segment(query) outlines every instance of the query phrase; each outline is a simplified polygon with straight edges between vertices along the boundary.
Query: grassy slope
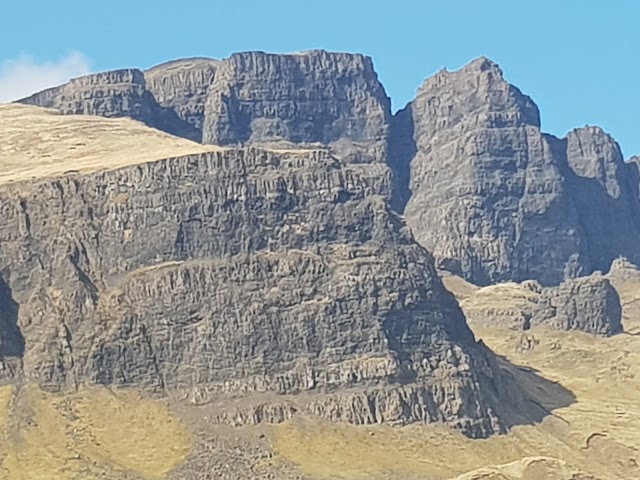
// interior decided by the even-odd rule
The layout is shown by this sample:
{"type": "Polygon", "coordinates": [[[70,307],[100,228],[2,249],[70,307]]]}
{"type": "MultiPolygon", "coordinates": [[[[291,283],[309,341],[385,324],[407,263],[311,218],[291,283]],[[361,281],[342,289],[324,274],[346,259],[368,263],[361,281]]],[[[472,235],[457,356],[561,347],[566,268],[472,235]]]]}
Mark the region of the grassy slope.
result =
{"type": "MultiPolygon", "coordinates": [[[[605,339],[577,332],[561,332],[545,329],[535,329],[526,333],[538,342],[532,350],[522,351],[516,348],[522,333],[499,327],[475,327],[475,334],[496,352],[526,370],[531,368],[544,378],[559,383],[576,395],[576,401],[565,407],[556,409],[539,424],[516,426],[508,435],[482,440],[471,440],[438,426],[415,426],[399,429],[384,427],[357,427],[299,420],[272,428],[276,449],[282,456],[299,465],[300,469],[316,478],[371,479],[375,478],[432,479],[447,479],[473,471],[460,479],[507,480],[518,479],[638,479],[640,474],[640,336],[624,334],[605,339]],[[561,469],[557,459],[567,463],[561,469]]],[[[552,393],[523,374],[520,379],[532,396],[548,407],[556,403],[552,393]]],[[[624,304],[640,297],[640,285],[626,285],[620,292],[624,304]]],[[[461,287],[465,299],[475,294],[475,289],[455,279],[446,281],[449,287],[461,287]]],[[[628,325],[640,325],[640,311],[626,309],[628,325]]]]}
{"type": "Polygon", "coordinates": [[[48,480],[109,478],[118,472],[130,471],[149,479],[159,479],[184,460],[190,449],[190,437],[187,431],[173,416],[165,403],[140,398],[132,391],[120,391],[101,388],[86,390],[77,394],[63,396],[46,393],[32,386],[19,389],[6,429],[7,438],[2,446],[2,461],[0,465],[0,480],[48,480]]]}

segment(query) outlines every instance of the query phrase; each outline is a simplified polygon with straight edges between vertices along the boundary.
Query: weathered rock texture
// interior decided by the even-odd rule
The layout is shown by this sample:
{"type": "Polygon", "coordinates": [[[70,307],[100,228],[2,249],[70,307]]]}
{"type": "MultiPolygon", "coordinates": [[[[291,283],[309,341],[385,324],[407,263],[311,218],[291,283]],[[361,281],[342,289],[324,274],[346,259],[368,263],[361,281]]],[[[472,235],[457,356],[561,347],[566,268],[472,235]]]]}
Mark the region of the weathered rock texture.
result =
{"type": "Polygon", "coordinates": [[[640,268],[622,257],[613,262],[610,270],[606,276],[619,294],[622,306],[624,327],[625,331],[634,335],[640,333],[640,268]]]}
{"type": "Polygon", "coordinates": [[[64,113],[99,115],[110,117],[127,116],[172,134],[203,142],[224,145],[252,144],[284,147],[297,145],[329,147],[338,156],[352,162],[385,161],[390,116],[390,101],[378,79],[370,58],[359,54],[333,53],[317,50],[297,54],[281,55],[254,52],[238,53],[223,61],[199,58],[172,61],[152,68],[144,72],[134,69],[107,72],[74,79],[68,84],[41,92],[20,102],[58,109],[64,113]]]}
{"type": "MultiPolygon", "coordinates": [[[[40,92],[19,101],[22,103],[56,109],[65,114],[78,114],[97,115],[111,118],[128,117],[172,134],[195,140],[199,137],[198,130],[185,119],[181,118],[170,108],[164,108],[155,100],[154,96],[147,88],[144,73],[137,69],[124,69],[89,75],[73,79],[67,84],[40,92]]],[[[153,80],[158,79],[152,74],[153,80]]]]}
{"type": "Polygon", "coordinates": [[[434,254],[438,265],[480,285],[512,280],[536,279],[544,285],[557,285],[565,279],[606,270],[620,254],[638,263],[640,259],[640,181],[636,159],[625,164],[617,143],[597,126],[575,129],[562,140],[541,132],[538,108],[532,100],[506,81],[499,66],[483,57],[455,72],[441,71],[424,82],[415,99],[403,110],[391,117],[390,103],[368,56],[318,50],[286,55],[257,52],[238,53],[225,60],[189,59],[170,62],[145,71],[125,70],[84,77],[25,99],[26,103],[58,108],[65,113],[84,113],[111,116],[128,116],[173,134],[208,143],[223,145],[250,145],[277,148],[326,148],[347,163],[389,163],[395,177],[390,194],[393,208],[404,214],[418,241],[434,254]]]}
{"type": "MultiPolygon", "coordinates": [[[[388,205],[392,176],[386,164],[348,164],[321,150],[277,152],[253,148],[237,148],[143,163],[112,169],[0,184],[0,204],[3,210],[0,232],[0,272],[3,315],[0,322],[5,379],[16,376],[54,390],[74,389],[83,384],[134,385],[202,405],[219,397],[267,393],[282,395],[313,394],[297,408],[331,419],[355,423],[444,421],[476,437],[502,430],[500,397],[518,398],[518,390],[505,383],[489,351],[476,342],[453,296],[443,288],[429,254],[414,241],[400,218],[388,205]],[[24,337],[24,347],[12,340],[13,350],[6,350],[6,338],[24,337]]],[[[293,411],[275,403],[263,413],[253,408],[245,414],[247,422],[285,420],[293,411]]]]}
{"type": "Polygon", "coordinates": [[[213,84],[210,88],[205,111],[204,142],[218,144],[269,144],[287,142],[298,144],[320,144],[329,146],[340,155],[354,161],[384,161],[390,113],[390,102],[378,80],[370,58],[360,55],[312,51],[290,55],[278,55],[255,52],[234,54],[220,66],[213,84]]]}
{"type": "Polygon", "coordinates": [[[169,62],[152,68],[144,72],[147,88],[153,95],[158,104],[175,112],[177,116],[193,127],[198,133],[193,140],[202,141],[202,131],[204,120],[204,109],[209,87],[213,81],[219,61],[205,58],[194,58],[169,62]]]}
{"type": "Polygon", "coordinates": [[[597,273],[591,276],[567,280],[557,287],[544,289],[540,301],[539,308],[533,314],[531,320],[531,326],[544,324],[563,330],[578,330],[601,335],[611,335],[622,331],[621,317],[622,313],[619,295],[609,281],[609,280],[597,273]]]}
{"type": "Polygon", "coordinates": [[[628,173],[634,186],[635,186],[635,192],[640,199],[640,156],[634,156],[629,159],[627,165],[628,173]]]}
{"type": "Polygon", "coordinates": [[[619,147],[613,138],[598,127],[585,127],[570,132],[565,139],[567,162],[571,170],[570,174],[566,175],[567,185],[578,209],[587,245],[591,264],[596,270],[607,271],[617,256],[623,256],[635,262],[640,261],[640,204],[637,193],[638,187],[637,176],[630,174],[630,166],[625,163],[619,147]]]}
{"type": "Polygon", "coordinates": [[[640,209],[636,187],[630,179],[618,146],[613,139],[598,128],[591,127],[575,130],[562,140],[541,133],[538,110],[532,100],[504,80],[501,69],[488,59],[480,58],[456,72],[443,71],[425,81],[414,101],[396,115],[394,131],[402,130],[405,140],[394,143],[392,163],[406,183],[406,217],[418,240],[435,255],[439,265],[479,284],[511,280],[537,279],[544,284],[557,284],[564,279],[608,268],[612,260],[621,254],[634,259],[640,255],[640,209]],[[406,130],[413,128],[414,147],[407,145],[406,130]]]}
{"type": "Polygon", "coordinates": [[[462,301],[461,305],[471,325],[494,326],[505,326],[517,330],[525,330],[542,325],[561,330],[578,330],[593,334],[607,336],[622,332],[622,309],[619,295],[609,280],[598,272],[590,276],[567,280],[556,287],[541,287],[539,283],[534,281],[527,281],[520,284],[511,282],[481,288],[462,301]]]}

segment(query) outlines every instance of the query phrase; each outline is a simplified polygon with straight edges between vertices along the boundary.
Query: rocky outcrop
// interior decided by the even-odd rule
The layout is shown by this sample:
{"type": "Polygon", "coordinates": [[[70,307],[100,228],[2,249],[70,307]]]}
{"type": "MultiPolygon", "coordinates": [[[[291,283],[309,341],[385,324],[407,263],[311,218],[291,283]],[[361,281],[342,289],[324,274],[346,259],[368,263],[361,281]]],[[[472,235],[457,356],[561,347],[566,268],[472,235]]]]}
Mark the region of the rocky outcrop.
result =
{"type": "Polygon", "coordinates": [[[287,55],[258,52],[238,53],[223,61],[199,58],[172,61],[152,68],[144,72],[134,69],[114,71],[74,79],[67,84],[34,95],[20,102],[57,109],[65,113],[99,115],[110,117],[127,116],[172,134],[207,143],[226,145],[244,144],[285,147],[293,145],[322,146],[330,148],[334,154],[350,162],[385,162],[390,116],[390,101],[378,79],[370,58],[359,54],[336,53],[317,50],[287,55]]]}
{"type": "Polygon", "coordinates": [[[608,278],[598,273],[589,276],[567,280],[556,287],[541,287],[539,283],[534,281],[527,281],[520,284],[512,282],[485,287],[475,291],[468,297],[461,301],[461,305],[471,325],[507,327],[516,330],[527,330],[541,325],[560,330],[578,330],[597,335],[608,336],[622,332],[622,310],[620,297],[608,278]]]}
{"type": "Polygon", "coordinates": [[[640,246],[634,240],[640,232],[640,207],[617,144],[599,128],[578,129],[561,140],[541,133],[538,110],[532,100],[504,80],[502,70],[490,60],[481,58],[455,72],[443,71],[426,80],[414,101],[394,118],[395,123],[413,128],[415,145],[398,149],[393,165],[397,170],[410,169],[405,215],[418,240],[434,254],[440,266],[479,284],[513,280],[535,279],[546,285],[556,285],[565,279],[607,268],[620,253],[635,259],[640,255],[640,246]]]}
{"type": "Polygon", "coordinates": [[[204,119],[204,108],[209,87],[213,81],[216,70],[220,62],[216,60],[205,58],[194,58],[172,61],[156,66],[144,72],[147,89],[152,93],[158,104],[165,108],[171,109],[176,115],[194,128],[198,133],[197,137],[192,139],[201,142],[204,119]]]}
{"type": "Polygon", "coordinates": [[[622,306],[624,327],[625,331],[634,335],[640,333],[640,268],[631,262],[624,258],[618,258],[613,263],[610,270],[606,276],[619,294],[622,306]]]}
{"type": "Polygon", "coordinates": [[[547,325],[560,330],[578,330],[601,335],[610,335],[622,332],[622,313],[620,297],[607,278],[597,273],[591,276],[567,280],[557,287],[545,289],[541,297],[538,308],[531,317],[531,325],[547,325]]]}
{"type": "Polygon", "coordinates": [[[152,93],[147,90],[144,73],[137,69],[124,69],[94,74],[72,79],[69,83],[40,92],[19,101],[21,103],[56,109],[65,114],[76,114],[97,115],[109,118],[128,117],[169,133],[194,140],[198,138],[197,129],[181,118],[171,109],[161,107],[156,101],[152,93]]]}
{"type": "MultiPolygon", "coordinates": [[[[518,398],[518,389],[506,380],[489,351],[475,340],[453,296],[442,286],[430,255],[415,242],[399,216],[388,206],[393,177],[384,163],[350,164],[323,150],[273,151],[254,148],[217,149],[212,151],[114,168],[10,182],[1,185],[0,274],[4,285],[2,301],[17,308],[1,322],[3,346],[8,324],[24,339],[24,351],[5,352],[2,364],[19,363],[13,377],[54,390],[73,390],[85,384],[131,385],[200,405],[222,398],[267,394],[291,396],[309,395],[298,410],[331,419],[359,423],[445,422],[474,437],[504,430],[501,397],[518,398]]],[[[247,417],[277,420],[279,414],[247,417]]]]}
{"type": "Polygon", "coordinates": [[[613,138],[598,127],[585,127],[570,132],[566,138],[566,159],[572,174],[565,175],[566,181],[579,214],[592,265],[598,270],[607,271],[614,260],[619,256],[624,256],[635,262],[640,261],[640,204],[637,193],[638,183],[630,173],[629,165],[625,164],[619,147],[613,138]]]}
{"type": "Polygon", "coordinates": [[[411,197],[406,207],[405,215],[419,242],[434,253],[440,266],[481,285],[510,279],[521,280],[534,278],[550,284],[562,281],[567,267],[581,272],[591,267],[584,264],[588,255],[576,209],[572,204],[555,156],[559,143],[541,133],[538,109],[531,100],[505,81],[499,66],[482,57],[456,72],[443,71],[426,80],[415,99],[398,118],[411,114],[414,126],[415,155],[404,162],[411,168],[411,197]]]}
{"type": "Polygon", "coordinates": [[[613,261],[609,272],[605,275],[613,282],[617,281],[622,282],[628,281],[640,283],[640,268],[629,260],[623,257],[620,257],[613,261]]]}
{"type": "Polygon", "coordinates": [[[375,73],[371,59],[362,55],[311,51],[297,54],[281,55],[252,52],[234,54],[220,65],[213,84],[210,88],[205,110],[204,143],[224,144],[320,144],[328,146],[338,155],[353,162],[372,161],[384,161],[390,112],[390,102],[375,73]]]}
{"type": "Polygon", "coordinates": [[[456,72],[441,71],[424,82],[413,102],[392,117],[389,102],[369,57],[318,50],[294,54],[238,53],[222,61],[201,58],[172,61],[145,71],[125,70],[88,76],[22,100],[27,103],[56,108],[65,113],[84,113],[108,116],[128,116],[169,133],[210,144],[234,146],[249,145],[281,149],[324,148],[348,163],[388,163],[394,175],[391,204],[396,211],[403,212],[418,241],[435,255],[437,266],[480,285],[534,279],[548,287],[598,270],[607,271],[612,261],[620,255],[640,264],[640,189],[637,161],[624,162],[617,143],[599,127],[579,128],[562,140],[541,132],[538,108],[533,101],[506,80],[498,64],[481,57],[456,72]]]}

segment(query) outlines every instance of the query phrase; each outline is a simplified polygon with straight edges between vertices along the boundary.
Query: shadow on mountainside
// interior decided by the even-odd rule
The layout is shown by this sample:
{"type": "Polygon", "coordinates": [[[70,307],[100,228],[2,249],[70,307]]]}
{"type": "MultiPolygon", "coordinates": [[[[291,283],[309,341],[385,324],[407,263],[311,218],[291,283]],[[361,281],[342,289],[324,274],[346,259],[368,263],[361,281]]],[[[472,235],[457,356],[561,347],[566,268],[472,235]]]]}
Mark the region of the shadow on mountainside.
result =
{"type": "Polygon", "coordinates": [[[559,383],[545,378],[536,369],[525,366],[520,366],[511,362],[504,357],[495,354],[498,367],[503,374],[502,389],[507,391],[500,391],[500,398],[507,398],[507,403],[501,406],[501,418],[509,429],[519,425],[532,425],[541,423],[547,417],[552,416],[569,425],[569,422],[553,411],[573,405],[577,400],[573,392],[559,383]]]}
{"type": "Polygon", "coordinates": [[[10,288],[0,275],[0,364],[5,358],[12,357],[22,357],[25,349],[25,341],[17,322],[19,306],[12,297],[12,293],[10,288]]]}

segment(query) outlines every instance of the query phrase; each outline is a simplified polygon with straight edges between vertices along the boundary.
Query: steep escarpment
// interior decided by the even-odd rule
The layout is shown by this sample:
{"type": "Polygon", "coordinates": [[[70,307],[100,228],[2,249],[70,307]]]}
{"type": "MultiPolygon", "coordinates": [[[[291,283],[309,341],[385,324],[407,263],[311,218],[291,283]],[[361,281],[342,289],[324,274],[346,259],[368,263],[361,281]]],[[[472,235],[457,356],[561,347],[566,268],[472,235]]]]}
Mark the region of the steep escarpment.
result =
{"type": "Polygon", "coordinates": [[[147,89],[152,93],[158,104],[165,108],[171,109],[181,119],[185,121],[197,131],[198,135],[193,140],[202,141],[202,131],[204,120],[204,107],[209,87],[213,81],[216,70],[220,62],[216,60],[204,58],[195,58],[172,61],[148,69],[144,73],[147,89]]]}
{"type": "MultiPolygon", "coordinates": [[[[388,206],[392,174],[384,164],[347,164],[323,150],[283,151],[239,147],[109,168],[109,160],[83,172],[6,182],[0,186],[0,203],[4,206],[0,236],[0,273],[17,308],[15,322],[25,346],[5,359],[22,365],[13,376],[57,391],[74,390],[86,384],[132,385],[198,404],[208,403],[223,395],[309,395],[296,410],[352,423],[446,422],[475,437],[503,430],[501,396],[517,402],[518,390],[504,378],[488,350],[476,343],[455,300],[442,286],[429,254],[415,242],[401,220],[388,206]]],[[[268,421],[286,419],[293,409],[271,415],[247,414],[268,421]]]]}
{"type": "Polygon", "coordinates": [[[371,59],[362,55],[311,51],[298,54],[280,55],[252,52],[234,54],[221,64],[209,92],[205,112],[204,142],[218,144],[269,144],[287,142],[297,144],[321,144],[329,146],[338,154],[354,161],[384,160],[390,112],[390,102],[375,73],[371,59]]]}
{"type": "Polygon", "coordinates": [[[479,285],[534,279],[547,286],[597,271],[607,271],[612,261],[620,255],[640,263],[640,189],[637,159],[625,163],[617,143],[599,127],[578,128],[561,139],[541,132],[539,111],[534,102],[506,80],[498,64],[481,57],[456,72],[442,71],[427,79],[418,91],[417,98],[392,117],[389,101],[368,56],[315,50],[293,54],[237,53],[221,61],[200,58],[171,61],[143,72],[133,69],[86,76],[22,101],[66,112],[131,117],[155,128],[207,144],[277,148],[324,148],[346,163],[387,163],[395,176],[390,194],[393,209],[403,213],[417,240],[435,256],[437,265],[479,285]]]}
{"type": "Polygon", "coordinates": [[[405,215],[418,240],[434,254],[441,266],[479,284],[509,279],[524,280],[532,277],[550,284],[564,279],[564,269],[575,261],[581,268],[587,253],[576,210],[564,184],[561,170],[554,157],[556,142],[541,134],[538,109],[531,100],[505,81],[498,66],[487,59],[478,59],[459,71],[451,73],[443,71],[425,81],[416,98],[407,108],[413,119],[416,154],[410,161],[412,195],[406,207],[405,215]]]}
{"type": "Polygon", "coordinates": [[[627,163],[627,171],[635,187],[634,189],[639,199],[640,197],[640,156],[632,156],[627,163]]]}
{"type": "Polygon", "coordinates": [[[334,154],[353,162],[385,161],[390,112],[390,101],[378,79],[370,58],[359,54],[337,53],[315,50],[293,54],[269,54],[261,52],[238,53],[222,61],[198,58],[172,61],[142,72],[136,69],[121,70],[81,77],[61,86],[38,93],[19,102],[58,109],[63,113],[98,115],[110,117],[129,117],[169,133],[205,143],[224,145],[298,145],[330,147],[334,154]]]}
{"type": "Polygon", "coordinates": [[[97,115],[109,118],[128,117],[169,133],[194,140],[198,139],[197,129],[179,116],[170,108],[163,108],[155,99],[152,93],[147,89],[144,73],[137,69],[124,69],[88,75],[73,79],[69,83],[40,92],[18,102],[48,108],[54,108],[65,114],[76,114],[97,115]]]}
{"type": "Polygon", "coordinates": [[[640,246],[637,240],[640,236],[640,202],[637,195],[638,183],[629,165],[624,162],[620,148],[613,138],[598,127],[585,127],[570,132],[566,138],[566,159],[572,173],[566,176],[567,184],[579,212],[580,220],[588,245],[590,259],[595,268],[606,272],[617,257],[622,256],[633,262],[640,262],[640,246]]]}
{"type": "Polygon", "coordinates": [[[511,280],[535,279],[549,285],[599,269],[606,271],[615,257],[621,254],[634,259],[640,255],[640,248],[634,240],[640,232],[640,208],[634,186],[625,173],[627,169],[616,142],[598,128],[583,128],[570,133],[565,140],[541,133],[538,109],[532,100],[506,81],[500,68],[489,60],[481,58],[455,72],[443,71],[426,80],[414,101],[395,117],[396,124],[412,127],[415,146],[399,150],[393,165],[409,179],[405,215],[418,240],[434,254],[440,266],[479,284],[511,280]]]}

